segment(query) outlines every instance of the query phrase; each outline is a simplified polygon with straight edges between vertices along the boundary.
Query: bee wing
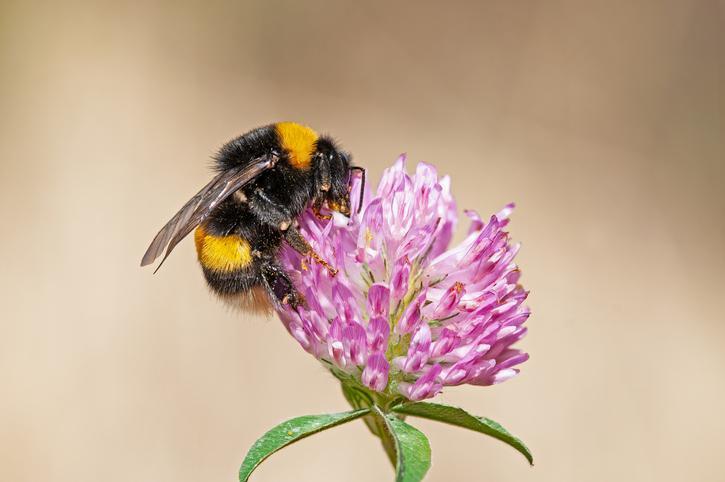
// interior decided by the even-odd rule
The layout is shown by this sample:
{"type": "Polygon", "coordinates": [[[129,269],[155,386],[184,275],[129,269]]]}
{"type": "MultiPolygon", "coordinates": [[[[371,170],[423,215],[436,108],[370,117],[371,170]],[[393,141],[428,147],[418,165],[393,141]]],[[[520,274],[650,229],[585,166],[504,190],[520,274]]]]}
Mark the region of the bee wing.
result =
{"type": "Polygon", "coordinates": [[[251,181],[264,171],[273,167],[277,159],[273,156],[265,156],[247,165],[225,171],[216,176],[182,207],[166,224],[157,234],[148,248],[141,261],[141,266],[146,266],[158,258],[165,249],[165,254],[155,271],[159,269],[176,245],[205,219],[219,204],[236,191],[251,181]]]}

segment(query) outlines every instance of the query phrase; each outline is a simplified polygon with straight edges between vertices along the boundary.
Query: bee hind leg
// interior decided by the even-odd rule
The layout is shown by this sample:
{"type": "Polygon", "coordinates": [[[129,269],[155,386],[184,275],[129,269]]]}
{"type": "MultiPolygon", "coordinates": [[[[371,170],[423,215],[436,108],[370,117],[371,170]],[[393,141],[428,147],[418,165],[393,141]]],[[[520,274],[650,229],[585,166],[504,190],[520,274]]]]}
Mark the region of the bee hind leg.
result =
{"type": "Polygon", "coordinates": [[[261,265],[261,274],[264,281],[264,286],[274,304],[279,308],[288,305],[296,310],[300,306],[305,306],[305,299],[295,288],[287,273],[279,266],[271,262],[261,265]]]}

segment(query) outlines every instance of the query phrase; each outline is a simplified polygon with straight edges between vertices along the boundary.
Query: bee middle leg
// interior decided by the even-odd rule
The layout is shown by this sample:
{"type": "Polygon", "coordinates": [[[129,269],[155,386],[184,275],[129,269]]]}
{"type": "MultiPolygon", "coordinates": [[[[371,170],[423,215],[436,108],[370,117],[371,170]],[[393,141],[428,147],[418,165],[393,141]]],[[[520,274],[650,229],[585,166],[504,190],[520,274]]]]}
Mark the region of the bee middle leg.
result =
{"type": "Polygon", "coordinates": [[[296,227],[291,226],[284,232],[285,239],[291,247],[304,256],[309,256],[316,262],[324,267],[333,278],[339,271],[333,267],[316,252],[313,249],[310,245],[304,238],[296,227]]]}
{"type": "MultiPolygon", "coordinates": [[[[249,197],[249,207],[262,221],[270,225],[274,226],[282,232],[286,241],[291,247],[304,256],[309,256],[318,263],[325,267],[331,276],[335,276],[339,272],[327,262],[317,253],[312,248],[300,233],[294,225],[294,220],[289,210],[271,197],[261,188],[258,188],[253,191],[249,197]]],[[[318,211],[320,206],[318,203],[317,207],[318,211]]]]}

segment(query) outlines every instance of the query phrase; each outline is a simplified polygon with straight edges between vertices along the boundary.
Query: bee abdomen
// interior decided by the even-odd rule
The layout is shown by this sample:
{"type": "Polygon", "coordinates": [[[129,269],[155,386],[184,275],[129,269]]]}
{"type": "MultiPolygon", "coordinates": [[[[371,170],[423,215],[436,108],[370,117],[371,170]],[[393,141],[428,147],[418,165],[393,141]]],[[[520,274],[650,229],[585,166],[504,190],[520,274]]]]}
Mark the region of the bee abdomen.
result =
{"type": "Polygon", "coordinates": [[[250,242],[244,238],[238,235],[234,235],[218,236],[208,233],[202,225],[197,228],[195,234],[195,242],[199,261],[204,269],[215,272],[224,273],[234,272],[249,267],[253,260],[252,250],[250,242]]]}

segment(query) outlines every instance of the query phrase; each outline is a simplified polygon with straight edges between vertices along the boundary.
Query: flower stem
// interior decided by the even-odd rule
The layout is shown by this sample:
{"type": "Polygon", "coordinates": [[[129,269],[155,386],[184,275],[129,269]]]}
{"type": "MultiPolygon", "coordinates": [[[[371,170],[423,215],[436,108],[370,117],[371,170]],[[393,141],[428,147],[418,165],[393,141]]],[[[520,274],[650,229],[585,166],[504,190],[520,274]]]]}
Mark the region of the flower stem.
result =
{"type": "Polygon", "coordinates": [[[397,468],[397,454],[392,437],[386,436],[387,427],[385,426],[385,422],[381,419],[379,415],[367,415],[365,418],[371,417],[376,428],[377,432],[376,434],[379,438],[388,458],[390,461],[394,470],[397,468]]]}
{"type": "MultiPolygon", "coordinates": [[[[384,449],[394,469],[397,467],[397,456],[393,440],[388,436],[385,422],[377,413],[372,413],[362,418],[365,423],[372,434],[379,438],[384,449]]],[[[362,390],[352,387],[342,381],[341,386],[345,397],[352,407],[356,409],[365,408],[370,408],[377,405],[383,413],[388,412],[390,403],[379,403],[380,401],[374,400],[374,396],[362,390]]]]}

